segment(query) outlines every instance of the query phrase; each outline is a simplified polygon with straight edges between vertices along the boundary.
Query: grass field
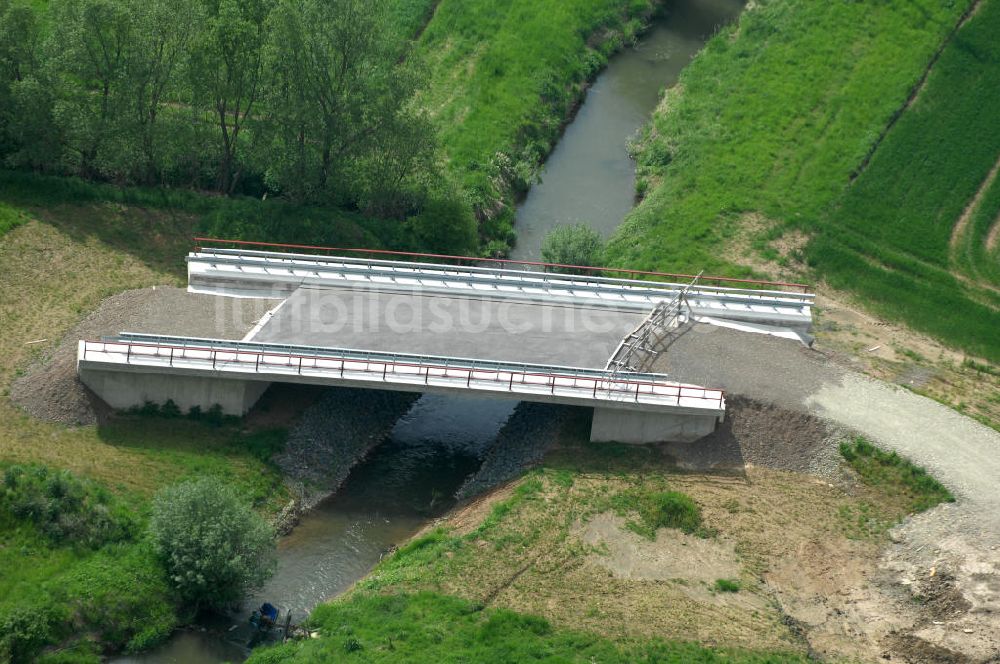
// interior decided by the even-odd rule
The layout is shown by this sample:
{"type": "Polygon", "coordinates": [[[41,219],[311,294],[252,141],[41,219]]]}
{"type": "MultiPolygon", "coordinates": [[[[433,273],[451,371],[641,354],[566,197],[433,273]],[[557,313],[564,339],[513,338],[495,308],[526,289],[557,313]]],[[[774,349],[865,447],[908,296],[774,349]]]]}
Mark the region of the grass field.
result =
{"type": "MultiPolygon", "coordinates": [[[[97,662],[104,649],[140,650],[165,637],[177,623],[174,601],[166,579],[151,549],[142,541],[135,524],[141,523],[142,516],[129,517],[130,527],[109,541],[83,541],[79,535],[54,541],[51,532],[27,517],[15,518],[11,496],[18,492],[5,477],[0,510],[0,591],[0,660],[18,662],[34,661],[34,656],[46,645],[61,643],[60,661],[97,662]]],[[[59,521],[51,523],[76,525],[88,516],[87,507],[74,509],[71,503],[61,502],[59,521]]],[[[130,496],[116,496],[110,501],[109,510],[131,514],[130,496]]],[[[59,500],[55,491],[49,490],[43,496],[50,511],[59,500]]],[[[59,486],[82,486],[74,480],[65,480],[59,486]]],[[[81,490],[81,494],[94,494],[93,485],[81,490]]],[[[15,470],[4,465],[5,474],[15,470]]]]}
{"type": "Polygon", "coordinates": [[[579,97],[582,84],[596,73],[611,52],[642,27],[640,18],[653,6],[651,0],[516,0],[505,4],[482,0],[441,0],[411,55],[427,67],[431,81],[418,100],[436,119],[448,164],[455,177],[471,194],[473,202],[488,222],[483,229],[485,237],[499,241],[493,247],[500,250],[510,238],[512,211],[504,206],[512,202],[511,192],[523,191],[533,180],[538,164],[551,149],[572,106],[579,97]]]}
{"type": "Polygon", "coordinates": [[[312,615],[312,623],[325,637],[254,653],[250,660],[254,664],[277,664],[281,662],[366,661],[383,662],[490,662],[514,664],[529,661],[627,663],[637,662],[657,662],[663,664],[705,663],[768,664],[807,662],[804,657],[788,654],[763,654],[727,649],[711,649],[692,644],[658,640],[620,643],[588,633],[555,628],[543,618],[502,609],[485,609],[481,604],[428,592],[383,596],[354,595],[350,600],[322,606],[312,615]]]}
{"type": "MultiPolygon", "coordinates": [[[[749,230],[755,237],[752,245],[774,259],[767,243],[794,228],[812,242],[803,254],[816,270],[807,277],[827,279],[830,285],[857,293],[871,308],[996,362],[1000,357],[998,294],[953,275],[948,245],[954,223],[997,159],[1000,133],[978,109],[994,106],[994,46],[983,43],[994,30],[995,3],[988,0],[945,49],[913,106],[895,123],[858,179],[851,179],[892,119],[896,118],[934,55],[955,27],[970,3],[893,0],[875,5],[853,3],[759,2],[734,25],[715,38],[682,74],[678,88],[667,94],[642,140],[638,153],[640,185],[650,191],[609,244],[611,261],[636,268],[752,274],[755,268],[731,248],[736,238],[749,230]],[[981,140],[981,144],[964,146],[962,141],[981,140]],[[944,103],[947,113],[935,112],[944,103]]],[[[969,226],[969,236],[988,234],[1000,194],[990,191],[969,226]]],[[[977,249],[971,255],[983,278],[990,274],[989,257],[977,249]]]]}

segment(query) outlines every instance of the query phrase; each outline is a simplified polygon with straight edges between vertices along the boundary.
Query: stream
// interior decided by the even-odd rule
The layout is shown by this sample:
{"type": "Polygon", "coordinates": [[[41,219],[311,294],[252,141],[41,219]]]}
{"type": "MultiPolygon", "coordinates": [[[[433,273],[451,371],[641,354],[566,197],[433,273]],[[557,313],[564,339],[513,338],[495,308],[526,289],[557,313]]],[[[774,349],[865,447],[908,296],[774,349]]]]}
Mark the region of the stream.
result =
{"type": "MultiPolygon", "coordinates": [[[[389,548],[404,543],[433,517],[442,514],[454,503],[451,497],[467,476],[476,471],[491,443],[516,406],[516,402],[423,395],[396,425],[387,439],[353,470],[340,491],[303,517],[295,530],[278,543],[278,569],[268,583],[244,604],[243,612],[195,629],[177,632],[161,647],[141,655],[115,658],[114,664],[215,664],[246,659],[246,621],[251,609],[268,600],[299,622],[316,605],[341,593],[367,574],[389,548]]],[[[669,3],[670,9],[635,46],[616,55],[591,86],[583,104],[544,166],[541,183],[533,186],[517,213],[518,241],[511,258],[538,260],[543,237],[556,225],[584,223],[608,237],[634,205],[634,165],[626,152],[626,142],[648,120],[664,89],[674,84],[681,70],[719,26],[737,17],[744,0],[692,0],[669,3]]]]}
{"type": "Polygon", "coordinates": [[[589,89],[584,102],[546,162],[541,173],[541,182],[532,187],[518,210],[516,220],[517,242],[509,257],[518,260],[540,260],[543,238],[556,226],[585,224],[608,238],[631,210],[635,202],[635,168],[625,145],[649,119],[659,100],[663,90],[675,84],[681,71],[718,27],[735,20],[744,5],[744,0],[688,0],[669,2],[664,15],[641,38],[638,44],[615,55],[589,89]]]}

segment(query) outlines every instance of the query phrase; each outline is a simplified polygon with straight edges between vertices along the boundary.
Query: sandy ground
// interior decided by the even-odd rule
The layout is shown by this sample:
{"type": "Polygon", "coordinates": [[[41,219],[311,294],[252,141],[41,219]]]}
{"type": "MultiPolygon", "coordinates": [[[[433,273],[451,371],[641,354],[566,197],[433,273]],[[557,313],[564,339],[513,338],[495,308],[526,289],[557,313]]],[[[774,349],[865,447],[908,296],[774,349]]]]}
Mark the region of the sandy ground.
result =
{"type": "Polygon", "coordinates": [[[1000,459],[1000,433],[931,400],[844,368],[822,353],[780,339],[703,326],[691,326],[658,362],[656,369],[669,372],[678,379],[724,388],[730,393],[792,411],[814,415],[830,425],[833,431],[859,432],[886,448],[895,450],[928,469],[958,496],[957,504],[944,505],[908,519],[892,532],[893,544],[882,554],[874,584],[887,598],[903,594],[921,600],[944,580],[962,600],[952,604],[965,609],[934,616],[919,616],[911,623],[899,626],[903,635],[883,636],[878,645],[919,662],[920,643],[943,649],[934,656],[943,658],[945,650],[954,653],[939,661],[989,661],[1000,656],[1000,459]]]}

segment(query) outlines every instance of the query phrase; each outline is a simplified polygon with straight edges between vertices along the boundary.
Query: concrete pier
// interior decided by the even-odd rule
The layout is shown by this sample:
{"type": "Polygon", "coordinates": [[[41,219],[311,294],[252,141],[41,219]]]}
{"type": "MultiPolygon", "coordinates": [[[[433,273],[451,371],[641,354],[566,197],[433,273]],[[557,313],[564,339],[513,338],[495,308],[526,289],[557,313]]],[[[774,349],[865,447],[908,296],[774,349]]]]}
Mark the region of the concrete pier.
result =
{"type": "Polygon", "coordinates": [[[694,413],[673,413],[638,411],[595,407],[592,423],[590,441],[595,442],[614,442],[634,444],[669,442],[692,442],[714,432],[720,416],[694,413]]]}

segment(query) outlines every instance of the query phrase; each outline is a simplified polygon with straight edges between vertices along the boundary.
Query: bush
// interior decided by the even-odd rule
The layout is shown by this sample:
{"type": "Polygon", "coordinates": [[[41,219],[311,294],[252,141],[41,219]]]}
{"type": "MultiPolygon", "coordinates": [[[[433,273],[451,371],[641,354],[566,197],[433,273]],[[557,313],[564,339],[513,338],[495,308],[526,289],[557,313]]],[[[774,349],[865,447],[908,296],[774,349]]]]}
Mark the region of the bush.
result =
{"type": "Polygon", "coordinates": [[[224,608],[242,599],[248,590],[261,584],[273,571],[275,565],[274,534],[270,526],[245,503],[232,488],[213,478],[205,478],[186,482],[161,490],[154,499],[150,528],[152,539],[170,580],[180,596],[196,609],[203,607],[224,608]]]}
{"type": "Polygon", "coordinates": [[[33,661],[40,649],[54,640],[57,634],[56,628],[61,619],[54,607],[45,606],[43,607],[18,607],[6,612],[0,620],[0,661],[15,663],[33,661]]]}
{"type": "Polygon", "coordinates": [[[429,199],[420,213],[409,219],[407,223],[410,227],[417,251],[458,255],[471,255],[477,250],[478,244],[477,226],[470,205],[454,196],[450,197],[439,195],[429,199]]]}
{"type": "MultiPolygon", "coordinates": [[[[541,255],[545,262],[579,266],[598,266],[603,262],[604,250],[603,241],[598,233],[585,225],[561,226],[555,228],[546,236],[541,249],[541,255]]],[[[566,268],[552,268],[553,271],[569,273],[578,271],[566,268]]]]}
{"type": "Polygon", "coordinates": [[[71,543],[97,548],[107,543],[131,539],[137,533],[138,524],[128,508],[101,486],[91,481],[79,479],[68,471],[53,470],[41,465],[15,465],[7,468],[4,475],[0,504],[16,517],[36,524],[41,532],[54,544],[71,543]]]}
{"type": "Polygon", "coordinates": [[[720,592],[737,593],[741,588],[740,581],[728,579],[717,579],[714,585],[716,591],[720,592]]]}

